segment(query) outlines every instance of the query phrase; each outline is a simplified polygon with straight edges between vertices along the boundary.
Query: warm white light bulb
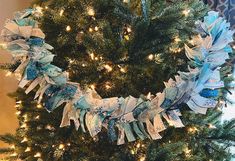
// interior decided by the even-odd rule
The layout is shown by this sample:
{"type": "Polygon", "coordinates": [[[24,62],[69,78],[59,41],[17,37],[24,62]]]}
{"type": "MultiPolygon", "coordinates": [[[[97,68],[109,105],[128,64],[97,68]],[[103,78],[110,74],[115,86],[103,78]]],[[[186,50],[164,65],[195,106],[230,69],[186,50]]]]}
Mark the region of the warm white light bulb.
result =
{"type": "Polygon", "coordinates": [[[24,128],[28,127],[27,126],[27,125],[28,124],[24,123],[19,127],[24,128]]]}
{"type": "Polygon", "coordinates": [[[12,72],[8,71],[5,75],[7,77],[12,75],[12,72]]]}
{"type": "Polygon", "coordinates": [[[25,152],[27,152],[31,151],[31,148],[29,147],[28,146],[25,150],[25,152]]]}
{"type": "Polygon", "coordinates": [[[14,149],[15,149],[15,145],[13,145],[9,148],[14,149]]]}
{"type": "Polygon", "coordinates": [[[120,70],[122,73],[126,73],[127,72],[126,69],[121,67],[120,70]]]}
{"type": "Polygon", "coordinates": [[[38,115],[34,118],[38,120],[40,117],[39,115],[38,115]]]}
{"type": "Polygon", "coordinates": [[[91,84],[90,87],[92,90],[95,90],[95,84],[91,84]]]}
{"type": "Polygon", "coordinates": [[[37,158],[41,157],[41,153],[37,152],[34,156],[36,158],[37,158]]]}
{"type": "Polygon", "coordinates": [[[94,29],[96,31],[98,31],[99,29],[96,25],[94,29]]]}
{"type": "Polygon", "coordinates": [[[66,28],[67,33],[68,32],[71,31],[71,27],[68,25],[66,28]]]}
{"type": "Polygon", "coordinates": [[[40,6],[38,6],[35,8],[38,13],[42,14],[43,12],[43,8],[40,6]]]}
{"type": "Polygon", "coordinates": [[[180,42],[182,40],[178,37],[175,37],[174,41],[176,42],[180,42]]]}
{"type": "Polygon", "coordinates": [[[127,27],[127,32],[131,33],[130,32],[132,31],[130,27],[127,27]]]}
{"type": "Polygon", "coordinates": [[[59,149],[62,149],[66,146],[64,144],[60,144],[59,147],[59,149]]]}
{"type": "Polygon", "coordinates": [[[64,11],[65,10],[61,9],[59,15],[62,16],[63,16],[64,11]]]}
{"type": "Polygon", "coordinates": [[[15,151],[14,153],[10,155],[10,156],[14,157],[18,155],[15,151]]]}
{"type": "Polygon", "coordinates": [[[5,43],[0,43],[0,48],[6,49],[7,48],[7,44],[5,43]]]}
{"type": "Polygon", "coordinates": [[[145,161],[145,157],[143,156],[142,156],[139,161],[145,161]]]}
{"type": "Polygon", "coordinates": [[[16,104],[21,104],[22,103],[21,99],[20,101],[17,101],[16,104]]]}
{"type": "Polygon", "coordinates": [[[106,64],[105,66],[104,64],[104,68],[109,72],[113,71],[112,70],[112,67],[110,65],[106,64]]]}
{"type": "Polygon", "coordinates": [[[95,57],[94,53],[91,53],[90,56],[93,61],[95,58],[95,57]]]}
{"type": "Polygon", "coordinates": [[[19,115],[21,114],[21,111],[18,111],[14,114],[19,115]]]}
{"type": "Polygon", "coordinates": [[[38,109],[42,108],[42,105],[41,104],[37,104],[37,108],[40,108],[38,109]]]}
{"type": "Polygon", "coordinates": [[[107,90],[112,88],[110,85],[106,84],[105,87],[107,90]]]}
{"type": "Polygon", "coordinates": [[[133,156],[135,154],[134,150],[132,150],[130,151],[133,156]]]}
{"type": "Polygon", "coordinates": [[[184,150],[184,153],[187,155],[189,155],[191,151],[187,146],[184,150]]]}
{"type": "Polygon", "coordinates": [[[151,100],[151,96],[152,96],[151,92],[149,92],[146,97],[148,100],[151,100]]]}
{"type": "Polygon", "coordinates": [[[91,7],[89,7],[87,12],[88,12],[89,17],[90,16],[94,16],[95,14],[95,12],[93,8],[91,7]]]}
{"type": "Polygon", "coordinates": [[[187,16],[189,15],[190,11],[189,9],[185,9],[183,12],[184,15],[187,16]]]}
{"type": "Polygon", "coordinates": [[[149,60],[153,60],[154,56],[153,54],[150,54],[148,57],[149,60]]]}
{"type": "Polygon", "coordinates": [[[141,144],[139,143],[135,146],[138,148],[140,148],[141,144]]]}
{"type": "Polygon", "coordinates": [[[29,141],[28,140],[25,136],[21,142],[22,143],[29,141]]]}
{"type": "Polygon", "coordinates": [[[93,32],[93,30],[90,26],[89,31],[89,32],[93,32]]]}

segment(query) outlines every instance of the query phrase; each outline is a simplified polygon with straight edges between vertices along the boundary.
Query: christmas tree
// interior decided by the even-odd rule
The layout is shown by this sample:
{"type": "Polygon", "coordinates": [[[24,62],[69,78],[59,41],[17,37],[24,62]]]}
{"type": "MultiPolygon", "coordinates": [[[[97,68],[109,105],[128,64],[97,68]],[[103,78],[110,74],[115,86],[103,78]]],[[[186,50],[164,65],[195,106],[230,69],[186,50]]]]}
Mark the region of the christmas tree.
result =
{"type": "MultiPolygon", "coordinates": [[[[43,16],[39,18],[40,24],[46,35],[46,41],[54,47],[53,51],[56,55],[53,63],[69,73],[69,78],[74,82],[79,82],[83,88],[94,88],[102,97],[123,96],[133,95],[137,97],[141,94],[145,95],[150,92],[155,93],[163,90],[164,86],[162,82],[167,80],[180,70],[185,70],[188,60],[184,53],[184,43],[193,44],[191,37],[196,34],[195,27],[195,21],[201,18],[206,14],[207,10],[203,3],[196,0],[188,1],[143,1],[87,0],[78,1],[74,0],[44,0],[35,2],[42,7],[43,16]]],[[[63,108],[57,108],[52,114],[47,112],[41,105],[33,101],[35,93],[31,92],[27,96],[20,88],[16,93],[11,95],[17,100],[17,113],[20,125],[15,135],[3,135],[0,139],[13,146],[6,149],[1,149],[1,152],[10,153],[10,159],[35,160],[88,160],[92,161],[123,160],[153,160],[159,161],[178,160],[229,160],[232,156],[228,149],[234,143],[235,137],[234,120],[222,124],[219,120],[221,112],[218,104],[218,111],[212,110],[205,115],[194,114],[185,107],[181,110],[183,115],[182,121],[186,127],[181,129],[169,128],[161,133],[163,138],[157,141],[147,140],[140,140],[122,145],[117,145],[109,140],[104,128],[99,136],[93,138],[87,133],[83,133],[81,129],[75,130],[76,123],[69,127],[59,128],[63,112],[63,108]]],[[[221,72],[226,85],[220,97],[225,97],[232,79],[226,75],[231,72],[232,65],[221,68],[221,72]]],[[[7,67],[12,70],[16,69],[17,63],[7,67]]]]}

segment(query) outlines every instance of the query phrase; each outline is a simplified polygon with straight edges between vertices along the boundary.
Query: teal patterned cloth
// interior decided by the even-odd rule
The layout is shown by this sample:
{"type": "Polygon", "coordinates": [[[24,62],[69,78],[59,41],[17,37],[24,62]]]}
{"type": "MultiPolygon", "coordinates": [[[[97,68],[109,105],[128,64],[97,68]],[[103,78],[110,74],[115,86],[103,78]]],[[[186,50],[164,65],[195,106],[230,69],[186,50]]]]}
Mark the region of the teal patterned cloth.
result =
{"type": "Polygon", "coordinates": [[[204,0],[204,2],[210,6],[212,10],[218,11],[231,23],[231,26],[234,30],[235,28],[235,0],[204,0]]]}

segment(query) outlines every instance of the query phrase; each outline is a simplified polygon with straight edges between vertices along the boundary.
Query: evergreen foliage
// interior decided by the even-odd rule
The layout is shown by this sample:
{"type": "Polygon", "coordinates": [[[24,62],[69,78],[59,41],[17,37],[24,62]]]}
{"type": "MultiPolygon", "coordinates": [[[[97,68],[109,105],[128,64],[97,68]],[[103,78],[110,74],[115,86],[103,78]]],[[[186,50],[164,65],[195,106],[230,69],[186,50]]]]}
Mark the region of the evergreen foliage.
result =
{"type": "MultiPolygon", "coordinates": [[[[184,54],[184,43],[189,44],[191,37],[195,34],[194,25],[195,21],[203,17],[208,9],[203,3],[197,0],[186,1],[182,0],[173,0],[169,1],[161,0],[137,0],[78,0],[38,0],[33,3],[42,6],[44,15],[40,18],[41,26],[46,34],[46,41],[56,48],[52,51],[56,54],[54,63],[68,72],[72,81],[79,82],[83,87],[94,85],[99,94],[104,97],[133,95],[139,97],[140,94],[155,93],[163,89],[163,82],[173,76],[177,71],[186,69],[187,59],[184,54]]],[[[65,128],[59,128],[62,115],[62,108],[58,108],[51,114],[32,100],[35,93],[24,94],[23,90],[19,90],[10,96],[19,101],[16,106],[20,126],[17,130],[15,135],[10,134],[2,135],[0,139],[12,146],[8,148],[0,149],[0,153],[9,154],[9,159],[13,160],[18,158],[22,160],[33,161],[42,159],[44,161],[128,161],[143,160],[154,161],[206,161],[210,160],[217,161],[230,160],[232,156],[229,150],[229,146],[234,146],[235,136],[235,120],[228,121],[223,123],[219,122],[221,114],[219,105],[217,110],[211,110],[205,115],[194,114],[184,107],[182,120],[186,127],[181,129],[169,128],[161,133],[162,139],[155,141],[150,140],[138,141],[119,146],[109,141],[104,127],[98,138],[91,138],[89,134],[83,133],[80,128],[77,132],[73,125],[65,128]]],[[[231,67],[221,69],[227,86],[232,80],[227,74],[231,72],[231,67]]],[[[16,65],[7,65],[2,67],[13,71],[16,65]]],[[[229,89],[225,89],[219,97],[223,98],[229,89]]]]}

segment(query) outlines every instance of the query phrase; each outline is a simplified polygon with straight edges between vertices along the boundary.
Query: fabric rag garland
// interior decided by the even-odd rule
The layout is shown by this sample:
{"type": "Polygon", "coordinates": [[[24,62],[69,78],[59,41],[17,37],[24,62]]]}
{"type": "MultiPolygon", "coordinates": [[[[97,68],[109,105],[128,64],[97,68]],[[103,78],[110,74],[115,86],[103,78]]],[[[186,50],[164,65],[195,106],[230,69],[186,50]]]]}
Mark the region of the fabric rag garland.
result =
{"type": "Polygon", "coordinates": [[[142,140],[146,138],[153,139],[161,139],[160,132],[166,129],[162,119],[164,118],[169,125],[179,128],[184,126],[180,118],[181,114],[178,108],[180,104],[185,103],[196,113],[205,114],[208,108],[213,108],[217,105],[219,90],[224,87],[224,83],[220,77],[220,69],[222,64],[228,59],[232,49],[228,44],[233,41],[232,37],[234,32],[229,29],[230,25],[223,18],[219,16],[217,12],[211,11],[205,16],[203,21],[199,21],[196,23],[198,27],[199,36],[193,37],[194,47],[190,48],[185,44],[186,55],[194,64],[195,68],[189,68],[189,72],[177,72],[180,74],[175,76],[175,80],[171,79],[165,83],[165,88],[163,92],[158,93],[150,98],[135,98],[131,96],[125,98],[121,97],[106,98],[102,98],[92,89],[81,89],[78,83],[69,82],[67,73],[63,71],[58,67],[51,64],[54,56],[50,51],[54,48],[44,41],[45,35],[39,27],[35,18],[40,12],[36,9],[28,9],[23,12],[18,12],[13,19],[7,21],[1,35],[7,44],[5,49],[10,50],[14,58],[22,60],[15,72],[22,75],[19,85],[19,87],[24,88],[26,93],[31,92],[35,87],[39,86],[35,96],[39,104],[42,102],[43,106],[50,112],[65,103],[62,120],[60,127],[70,126],[70,120],[74,121],[77,130],[80,126],[84,132],[88,131],[93,138],[101,131],[102,127],[107,128],[109,138],[113,141],[117,141],[118,145],[125,143],[125,138],[130,142],[135,140],[137,135],[142,140]]]}

